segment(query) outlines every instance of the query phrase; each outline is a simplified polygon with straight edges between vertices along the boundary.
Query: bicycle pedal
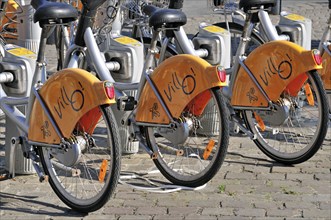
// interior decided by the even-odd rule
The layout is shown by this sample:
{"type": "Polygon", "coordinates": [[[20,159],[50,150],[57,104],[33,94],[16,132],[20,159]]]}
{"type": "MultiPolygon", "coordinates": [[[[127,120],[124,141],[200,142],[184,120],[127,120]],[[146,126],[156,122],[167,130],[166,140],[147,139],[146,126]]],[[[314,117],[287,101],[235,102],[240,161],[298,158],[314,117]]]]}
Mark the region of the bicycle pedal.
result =
{"type": "Polygon", "coordinates": [[[132,111],[137,103],[137,102],[134,98],[133,96],[124,96],[117,99],[117,109],[121,111],[132,111]]]}

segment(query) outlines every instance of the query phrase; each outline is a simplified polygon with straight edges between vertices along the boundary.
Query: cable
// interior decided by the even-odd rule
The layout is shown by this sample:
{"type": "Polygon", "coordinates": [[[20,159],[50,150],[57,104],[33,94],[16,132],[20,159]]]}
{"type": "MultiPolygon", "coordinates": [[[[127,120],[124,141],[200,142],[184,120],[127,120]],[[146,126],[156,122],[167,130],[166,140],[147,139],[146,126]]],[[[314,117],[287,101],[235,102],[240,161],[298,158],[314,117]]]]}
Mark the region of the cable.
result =
{"type": "Polygon", "coordinates": [[[190,187],[177,185],[167,184],[158,184],[148,178],[144,177],[145,176],[150,174],[161,173],[157,170],[153,170],[148,172],[143,173],[126,171],[122,171],[121,174],[119,182],[121,184],[126,185],[134,189],[144,191],[158,193],[170,193],[177,192],[182,190],[193,191],[197,191],[202,189],[206,187],[207,184],[197,187],[190,187]],[[141,186],[141,184],[139,184],[129,183],[129,180],[135,180],[133,179],[145,181],[150,186],[141,186]]]}

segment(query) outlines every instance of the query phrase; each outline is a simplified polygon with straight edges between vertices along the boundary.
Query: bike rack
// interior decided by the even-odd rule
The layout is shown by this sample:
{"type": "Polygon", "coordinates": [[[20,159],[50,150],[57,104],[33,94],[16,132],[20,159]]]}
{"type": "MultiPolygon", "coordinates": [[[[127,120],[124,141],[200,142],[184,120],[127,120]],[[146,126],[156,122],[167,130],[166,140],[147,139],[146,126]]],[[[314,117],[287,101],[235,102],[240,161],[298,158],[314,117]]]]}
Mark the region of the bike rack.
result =
{"type": "MultiPolygon", "coordinates": [[[[34,174],[35,171],[32,160],[28,159],[23,156],[22,151],[20,147],[18,147],[20,141],[18,140],[19,134],[19,130],[11,120],[10,121],[7,116],[6,121],[6,130],[5,134],[6,138],[5,143],[6,147],[5,154],[5,163],[6,169],[11,177],[13,177],[17,174],[34,174]]],[[[16,44],[25,47],[33,52],[37,52],[39,45],[41,30],[38,23],[33,23],[33,14],[34,10],[30,4],[30,0],[22,0],[17,2],[23,7],[23,12],[17,16],[18,23],[17,28],[18,34],[18,38],[16,44]]],[[[20,109],[24,114],[25,108],[23,105],[20,109]]],[[[28,74],[29,77],[32,77],[33,75],[28,74]]],[[[10,96],[13,94],[7,94],[10,96]]],[[[30,85],[27,87],[30,88],[30,85]]],[[[31,82],[31,80],[28,81],[31,82]]]]}

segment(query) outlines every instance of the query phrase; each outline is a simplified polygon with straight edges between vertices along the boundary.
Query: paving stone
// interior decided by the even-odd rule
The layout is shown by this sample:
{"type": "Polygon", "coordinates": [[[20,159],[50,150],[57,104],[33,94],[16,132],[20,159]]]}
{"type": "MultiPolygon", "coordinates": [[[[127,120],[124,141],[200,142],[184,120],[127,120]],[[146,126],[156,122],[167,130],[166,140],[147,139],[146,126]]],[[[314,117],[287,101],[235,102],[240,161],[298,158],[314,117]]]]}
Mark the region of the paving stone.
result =
{"type": "Polygon", "coordinates": [[[115,215],[133,215],[135,211],[136,208],[128,207],[110,207],[106,209],[103,212],[103,214],[108,215],[108,214],[115,215]]]}
{"type": "Polygon", "coordinates": [[[324,218],[331,219],[331,209],[327,210],[315,209],[306,209],[304,210],[303,211],[303,217],[308,218],[324,218]]]}
{"type": "Polygon", "coordinates": [[[226,179],[240,179],[238,180],[247,179],[252,179],[252,180],[256,179],[256,175],[255,174],[246,172],[247,173],[234,173],[230,172],[226,175],[226,179]]]}
{"type": "Polygon", "coordinates": [[[260,173],[258,174],[257,175],[257,179],[260,180],[285,180],[285,174],[281,173],[260,173]]]}
{"type": "Polygon", "coordinates": [[[114,215],[109,214],[107,215],[103,215],[99,214],[91,215],[91,214],[83,218],[85,220],[115,220],[116,218],[116,220],[119,218],[114,215]]]}
{"type": "Polygon", "coordinates": [[[195,215],[187,215],[186,217],[185,215],[185,220],[216,220],[219,218],[216,216],[207,216],[203,215],[199,216],[195,215]]]}
{"type": "Polygon", "coordinates": [[[153,219],[153,216],[145,215],[138,215],[134,214],[136,215],[122,215],[117,219],[120,220],[149,220],[153,219]]]}
{"type": "Polygon", "coordinates": [[[320,202],[319,207],[320,209],[325,210],[330,210],[331,205],[330,202],[320,202]]]}
{"type": "Polygon", "coordinates": [[[163,214],[167,214],[168,209],[165,207],[138,207],[135,212],[135,214],[142,215],[154,215],[163,214]]]}
{"type": "Polygon", "coordinates": [[[199,211],[200,207],[169,207],[168,209],[168,213],[171,215],[182,215],[193,214],[197,214],[199,211]]]}
{"type": "Polygon", "coordinates": [[[243,209],[239,209],[235,211],[235,215],[237,216],[252,217],[259,217],[266,216],[266,211],[265,209],[251,208],[245,208],[243,209]]]}
{"type": "Polygon", "coordinates": [[[303,216],[302,211],[301,209],[272,209],[272,208],[267,210],[267,216],[274,217],[296,217],[301,218],[303,216]]]}
{"type": "Polygon", "coordinates": [[[203,209],[201,214],[205,216],[205,215],[214,216],[234,216],[234,208],[225,208],[221,207],[223,208],[205,208],[203,209]]]}
{"type": "Polygon", "coordinates": [[[296,181],[300,181],[302,182],[304,180],[310,180],[314,179],[314,175],[308,174],[299,174],[287,173],[286,178],[288,180],[296,181]]]}
{"type": "Polygon", "coordinates": [[[154,216],[153,220],[184,220],[185,217],[182,215],[158,215],[154,216]]]}

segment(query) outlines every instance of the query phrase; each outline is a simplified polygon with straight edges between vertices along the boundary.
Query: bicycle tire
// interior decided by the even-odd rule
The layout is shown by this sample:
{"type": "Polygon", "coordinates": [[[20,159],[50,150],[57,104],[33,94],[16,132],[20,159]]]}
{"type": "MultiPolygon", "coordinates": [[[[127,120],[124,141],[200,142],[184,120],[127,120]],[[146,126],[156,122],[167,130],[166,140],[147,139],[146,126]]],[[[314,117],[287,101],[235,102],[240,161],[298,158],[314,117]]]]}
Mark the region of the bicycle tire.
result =
{"type": "Polygon", "coordinates": [[[73,209],[80,212],[86,213],[98,210],[108,201],[114,192],[120,175],[120,161],[121,153],[118,129],[115,122],[115,118],[110,108],[105,106],[99,106],[99,109],[102,114],[101,120],[99,120],[93,134],[87,135],[89,130],[80,131],[78,135],[73,132],[71,139],[75,139],[77,144],[81,146],[79,149],[81,153],[80,157],[74,165],[68,165],[61,163],[54,154],[51,149],[44,147],[39,148],[39,153],[45,174],[48,175],[50,185],[58,197],[67,205],[73,209]],[[101,174],[105,175],[104,179],[101,174]]]}
{"type": "MultiPolygon", "coordinates": [[[[229,28],[228,32],[229,31],[231,35],[231,52],[232,56],[231,63],[233,63],[233,59],[235,58],[236,53],[239,42],[242,35],[243,27],[242,25],[232,22],[228,22],[229,28]]],[[[247,56],[248,54],[259,46],[265,43],[265,42],[256,29],[253,29],[253,30],[250,37],[250,41],[247,46],[245,50],[245,54],[243,55],[247,56]]],[[[227,23],[225,22],[219,22],[221,23],[212,24],[214,25],[223,28],[223,29],[227,29],[227,23]]]]}
{"type": "MultiPolygon", "coordinates": [[[[265,123],[265,125],[268,129],[263,131],[256,121],[252,111],[244,110],[244,119],[248,127],[257,137],[254,141],[262,152],[275,161],[285,164],[296,164],[304,162],[311,158],[319,149],[321,147],[326,135],[328,128],[328,107],[326,94],[323,88],[321,79],[317,71],[312,71],[308,73],[308,79],[307,83],[312,91],[314,102],[309,103],[306,97],[304,88],[303,87],[296,97],[290,97],[284,93],[282,96],[283,103],[290,103],[288,116],[281,125],[275,125],[275,123],[265,123]]],[[[261,117],[263,121],[270,121],[263,117],[261,117]]],[[[257,114],[261,113],[267,117],[261,110],[257,114]]]]}
{"type": "MultiPolygon", "coordinates": [[[[157,156],[153,161],[164,177],[173,183],[179,185],[191,187],[197,187],[206,183],[211,180],[221,167],[227,152],[229,140],[229,112],[222,94],[220,88],[208,89],[212,97],[209,102],[202,115],[198,117],[191,114],[189,110],[183,111],[181,121],[187,123],[191,122],[195,125],[201,124],[201,126],[191,128],[185,140],[178,144],[166,138],[162,135],[171,130],[163,129],[156,127],[149,127],[145,128],[147,144],[157,156]],[[212,146],[212,151],[209,147],[210,154],[206,153],[208,146],[212,146]]],[[[176,134],[178,138],[182,133],[180,132],[176,134]]]]}

